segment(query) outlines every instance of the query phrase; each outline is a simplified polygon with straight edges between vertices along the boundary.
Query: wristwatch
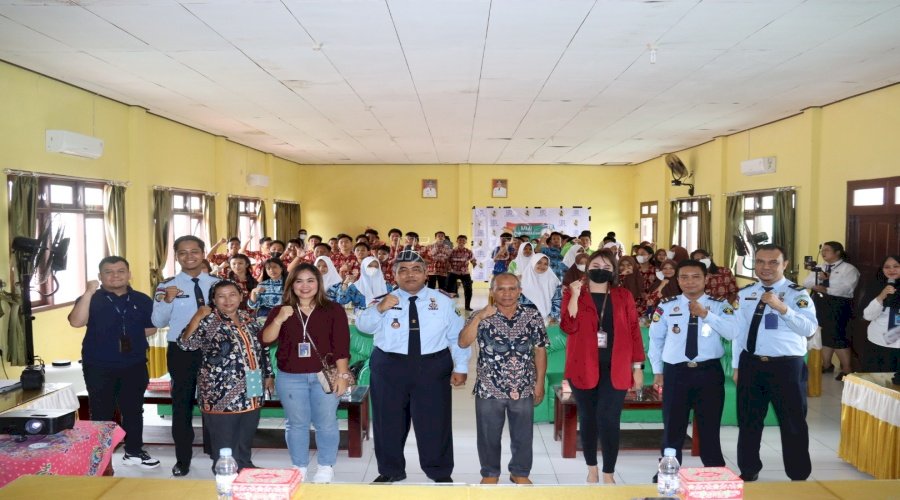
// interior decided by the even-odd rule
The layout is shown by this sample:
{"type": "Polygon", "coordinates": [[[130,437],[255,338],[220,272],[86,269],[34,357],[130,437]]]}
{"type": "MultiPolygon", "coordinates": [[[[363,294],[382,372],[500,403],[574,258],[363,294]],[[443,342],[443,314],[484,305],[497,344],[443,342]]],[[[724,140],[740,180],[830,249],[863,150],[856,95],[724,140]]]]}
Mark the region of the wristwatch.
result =
{"type": "Polygon", "coordinates": [[[342,379],[346,380],[350,380],[351,378],[351,374],[349,373],[339,373],[338,376],[342,379]]]}

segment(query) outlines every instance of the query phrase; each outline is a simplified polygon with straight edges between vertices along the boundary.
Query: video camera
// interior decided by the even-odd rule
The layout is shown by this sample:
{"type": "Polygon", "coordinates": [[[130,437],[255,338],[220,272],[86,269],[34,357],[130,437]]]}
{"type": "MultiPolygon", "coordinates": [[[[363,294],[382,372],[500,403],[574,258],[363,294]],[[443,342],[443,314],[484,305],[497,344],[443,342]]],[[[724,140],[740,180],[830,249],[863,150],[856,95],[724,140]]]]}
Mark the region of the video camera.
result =
{"type": "Polygon", "coordinates": [[[823,272],[823,270],[812,256],[804,256],[804,269],[805,269],[811,272],[823,272]]]}

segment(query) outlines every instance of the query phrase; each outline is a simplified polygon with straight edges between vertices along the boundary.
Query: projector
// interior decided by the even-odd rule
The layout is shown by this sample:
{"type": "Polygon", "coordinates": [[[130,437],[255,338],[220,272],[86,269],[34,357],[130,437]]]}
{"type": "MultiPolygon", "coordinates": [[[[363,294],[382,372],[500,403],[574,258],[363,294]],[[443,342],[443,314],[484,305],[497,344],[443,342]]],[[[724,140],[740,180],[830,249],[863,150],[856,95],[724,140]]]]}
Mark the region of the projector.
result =
{"type": "Polygon", "coordinates": [[[66,409],[28,409],[24,410],[10,411],[0,415],[0,434],[27,435],[51,435],[74,427],[76,419],[75,411],[66,409]]]}

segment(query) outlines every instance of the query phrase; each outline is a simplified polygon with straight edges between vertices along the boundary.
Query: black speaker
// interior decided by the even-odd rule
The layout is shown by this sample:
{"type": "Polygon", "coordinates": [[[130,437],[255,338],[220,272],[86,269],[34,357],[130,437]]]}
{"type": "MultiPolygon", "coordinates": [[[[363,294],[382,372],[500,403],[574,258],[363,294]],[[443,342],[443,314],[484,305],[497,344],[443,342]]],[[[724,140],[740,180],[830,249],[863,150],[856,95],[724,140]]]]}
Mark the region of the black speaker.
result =
{"type": "Polygon", "coordinates": [[[59,409],[27,409],[6,412],[0,415],[0,433],[5,434],[28,435],[51,435],[74,427],[76,419],[75,410],[59,409]]]}
{"type": "Polygon", "coordinates": [[[23,390],[40,390],[43,386],[45,379],[44,365],[43,364],[27,366],[22,372],[20,379],[23,390]]]}

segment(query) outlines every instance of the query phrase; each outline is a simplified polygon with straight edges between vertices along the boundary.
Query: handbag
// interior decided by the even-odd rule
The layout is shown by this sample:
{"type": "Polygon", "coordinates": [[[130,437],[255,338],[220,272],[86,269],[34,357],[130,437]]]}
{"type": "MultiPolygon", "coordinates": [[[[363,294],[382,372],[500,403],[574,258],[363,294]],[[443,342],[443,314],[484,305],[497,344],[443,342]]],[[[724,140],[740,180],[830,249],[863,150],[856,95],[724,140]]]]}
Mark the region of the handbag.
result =
{"type": "MultiPolygon", "coordinates": [[[[317,374],[317,378],[325,393],[332,394],[337,386],[338,372],[337,365],[333,362],[329,362],[332,354],[328,353],[323,357],[318,350],[316,345],[311,336],[308,339],[311,345],[322,365],[322,369],[317,374]]],[[[351,373],[348,381],[351,386],[357,383],[351,373]]]]}

